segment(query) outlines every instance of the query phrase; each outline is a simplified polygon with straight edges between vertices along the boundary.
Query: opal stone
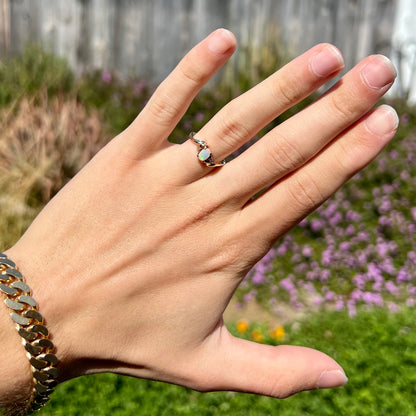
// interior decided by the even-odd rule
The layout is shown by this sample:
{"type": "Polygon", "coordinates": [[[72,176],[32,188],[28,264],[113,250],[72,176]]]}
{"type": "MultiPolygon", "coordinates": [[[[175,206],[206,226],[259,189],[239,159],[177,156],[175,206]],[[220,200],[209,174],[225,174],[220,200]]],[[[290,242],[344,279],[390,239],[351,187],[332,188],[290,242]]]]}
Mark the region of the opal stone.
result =
{"type": "Polygon", "coordinates": [[[203,162],[207,160],[211,157],[211,151],[207,148],[203,148],[198,154],[198,156],[199,160],[203,162]]]}

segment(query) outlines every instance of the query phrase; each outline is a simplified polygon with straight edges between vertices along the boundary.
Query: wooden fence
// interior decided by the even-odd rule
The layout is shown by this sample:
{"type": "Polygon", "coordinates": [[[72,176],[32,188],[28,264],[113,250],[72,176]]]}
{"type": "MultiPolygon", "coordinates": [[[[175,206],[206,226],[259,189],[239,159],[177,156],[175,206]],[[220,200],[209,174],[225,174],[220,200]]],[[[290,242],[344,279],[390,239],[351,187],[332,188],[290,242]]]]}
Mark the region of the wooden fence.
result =
{"type": "MultiPolygon", "coordinates": [[[[341,49],[348,67],[367,54],[380,52],[389,55],[390,51],[396,0],[0,0],[0,56],[20,53],[28,42],[39,42],[48,50],[66,58],[74,69],[82,71],[92,69],[115,71],[121,74],[137,74],[157,83],[165,77],[189,48],[217,27],[226,27],[233,31],[239,42],[239,52],[247,47],[254,51],[262,45],[280,45],[294,55],[320,42],[332,42],[341,49]]],[[[235,63],[240,61],[238,52],[235,63]]]]}

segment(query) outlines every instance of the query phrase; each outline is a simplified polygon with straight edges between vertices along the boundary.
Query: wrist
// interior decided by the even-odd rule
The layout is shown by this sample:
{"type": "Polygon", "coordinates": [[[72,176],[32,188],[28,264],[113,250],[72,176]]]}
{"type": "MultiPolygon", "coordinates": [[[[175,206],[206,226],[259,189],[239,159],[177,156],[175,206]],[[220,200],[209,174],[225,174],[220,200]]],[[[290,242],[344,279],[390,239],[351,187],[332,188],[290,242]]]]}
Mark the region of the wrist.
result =
{"type": "Polygon", "coordinates": [[[71,297],[71,293],[62,286],[63,290],[57,290],[56,281],[67,282],[67,277],[63,277],[62,262],[60,264],[40,253],[40,250],[33,249],[34,244],[28,244],[23,238],[15,245],[3,253],[11,260],[15,262],[32,292],[32,296],[37,302],[38,310],[44,319],[44,323],[49,332],[51,340],[55,347],[56,355],[59,361],[56,367],[60,372],[57,379],[59,383],[84,374],[86,364],[78,352],[77,343],[73,336],[75,331],[73,323],[76,315],[76,301],[71,297]]]}
{"type": "Polygon", "coordinates": [[[33,386],[32,376],[29,362],[26,356],[26,353],[9,313],[8,309],[1,300],[0,305],[0,331],[2,343],[3,357],[0,367],[0,409],[7,415],[14,415],[25,414],[31,398],[33,386]]]}
{"type": "MultiPolygon", "coordinates": [[[[45,324],[43,317],[38,311],[37,303],[33,297],[31,289],[27,284],[21,272],[13,261],[4,254],[0,254],[0,288],[11,319],[16,325],[17,332],[27,356],[22,360],[30,368],[29,375],[30,395],[26,413],[40,408],[44,406],[57,383],[58,371],[56,367],[58,362],[53,343],[49,338],[49,332],[45,324]]],[[[21,375],[17,382],[22,383],[21,375]]],[[[14,412],[12,414],[22,414],[14,412]]]]}

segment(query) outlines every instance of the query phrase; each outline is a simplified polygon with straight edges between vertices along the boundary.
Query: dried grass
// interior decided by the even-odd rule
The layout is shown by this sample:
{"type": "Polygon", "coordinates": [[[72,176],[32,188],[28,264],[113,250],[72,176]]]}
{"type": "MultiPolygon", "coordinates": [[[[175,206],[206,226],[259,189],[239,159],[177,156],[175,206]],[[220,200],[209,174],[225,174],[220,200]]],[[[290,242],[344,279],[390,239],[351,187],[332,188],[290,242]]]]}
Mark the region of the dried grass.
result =
{"type": "Polygon", "coordinates": [[[35,97],[23,99],[0,112],[0,224],[0,248],[6,248],[15,242],[40,210],[48,201],[109,139],[103,128],[104,123],[100,114],[96,111],[88,111],[73,98],[58,98],[49,99],[45,93],[35,97]]]}

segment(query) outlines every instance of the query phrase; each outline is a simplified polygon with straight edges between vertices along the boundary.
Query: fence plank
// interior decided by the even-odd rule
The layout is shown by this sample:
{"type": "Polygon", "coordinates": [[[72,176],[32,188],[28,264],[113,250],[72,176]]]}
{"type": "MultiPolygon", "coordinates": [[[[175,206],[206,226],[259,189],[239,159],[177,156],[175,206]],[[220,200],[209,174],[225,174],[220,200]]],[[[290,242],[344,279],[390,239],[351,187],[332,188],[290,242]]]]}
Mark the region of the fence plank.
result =
{"type": "MultiPolygon", "coordinates": [[[[0,30],[1,36],[0,55],[21,53],[27,42],[40,42],[46,49],[67,58],[73,68],[79,71],[93,69],[116,71],[123,75],[136,74],[157,82],[165,77],[189,48],[217,27],[228,27],[236,34],[241,52],[247,47],[256,48],[268,43],[280,43],[294,55],[320,42],[333,42],[342,50],[348,68],[366,54],[379,52],[390,53],[392,28],[397,0],[160,0],[0,0],[0,30]]],[[[244,67],[251,62],[243,62],[244,67]]]]}

